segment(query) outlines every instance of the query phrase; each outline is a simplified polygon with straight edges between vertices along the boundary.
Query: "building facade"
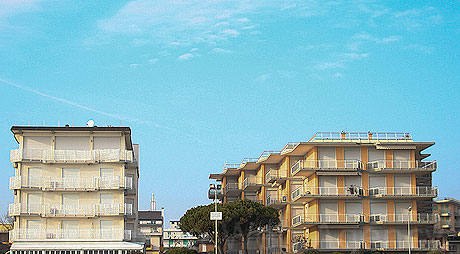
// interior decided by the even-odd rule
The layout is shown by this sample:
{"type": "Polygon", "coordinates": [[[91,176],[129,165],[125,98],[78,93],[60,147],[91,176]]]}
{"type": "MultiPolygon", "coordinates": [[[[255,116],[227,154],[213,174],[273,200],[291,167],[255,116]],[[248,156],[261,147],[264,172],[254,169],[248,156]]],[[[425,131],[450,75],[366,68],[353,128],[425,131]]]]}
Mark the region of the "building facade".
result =
{"type": "Polygon", "coordinates": [[[163,238],[163,244],[165,251],[171,248],[187,248],[194,249],[198,251],[198,247],[197,242],[198,238],[194,236],[187,232],[183,232],[180,228],[179,225],[179,221],[170,221],[170,227],[164,229],[163,238]]]}
{"type": "Polygon", "coordinates": [[[460,253],[460,201],[453,198],[446,198],[442,199],[433,201],[433,213],[438,215],[440,217],[440,221],[436,224],[434,228],[435,238],[441,241],[442,249],[451,253],[460,253]]]}
{"type": "Polygon", "coordinates": [[[141,233],[145,236],[147,240],[146,245],[146,253],[158,254],[162,252],[163,248],[163,236],[164,214],[164,208],[160,211],[153,210],[145,211],[139,211],[138,218],[139,216],[139,229],[141,233]]]}
{"type": "MultiPolygon", "coordinates": [[[[277,228],[263,229],[253,233],[248,242],[248,251],[254,253],[302,252],[306,249],[316,249],[327,252],[357,250],[361,249],[385,251],[406,251],[410,248],[415,251],[426,251],[440,248],[439,241],[433,240],[433,225],[438,222],[438,217],[432,213],[432,199],[437,196],[437,188],[432,187],[432,174],[437,168],[436,161],[423,160],[430,155],[421,152],[435,143],[431,142],[415,142],[408,133],[343,133],[319,132],[307,142],[288,143],[281,151],[266,151],[258,158],[248,158],[239,163],[225,163],[222,173],[213,174],[209,177],[222,183],[223,203],[245,198],[279,209],[281,224],[277,228]]],[[[231,251],[240,250],[242,243],[237,239],[227,241],[227,249],[231,251]]]]}
{"type": "Polygon", "coordinates": [[[137,216],[138,204],[139,146],[132,144],[130,127],[48,127],[14,126],[11,129],[20,148],[11,150],[10,158],[14,168],[14,176],[10,178],[10,187],[14,192],[14,203],[9,205],[9,214],[14,217],[14,229],[10,231],[11,249],[13,254],[31,253],[40,254],[48,253],[73,254],[113,254],[138,253],[143,251],[143,239],[137,239],[138,220],[137,216]]]}

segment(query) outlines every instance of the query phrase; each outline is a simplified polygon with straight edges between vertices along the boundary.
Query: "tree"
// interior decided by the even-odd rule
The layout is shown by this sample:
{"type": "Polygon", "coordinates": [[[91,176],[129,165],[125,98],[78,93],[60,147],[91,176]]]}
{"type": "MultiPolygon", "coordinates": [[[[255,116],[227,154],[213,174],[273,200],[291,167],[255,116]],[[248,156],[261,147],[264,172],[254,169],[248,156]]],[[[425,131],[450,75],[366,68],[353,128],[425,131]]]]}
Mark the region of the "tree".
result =
{"type": "Polygon", "coordinates": [[[231,212],[230,217],[232,222],[237,228],[242,237],[243,243],[243,254],[247,254],[248,236],[250,232],[266,226],[270,227],[275,226],[279,223],[279,215],[277,210],[271,207],[264,206],[259,203],[246,199],[242,200],[239,200],[225,204],[228,210],[231,212]]]}
{"type": "MultiPolygon", "coordinates": [[[[197,237],[201,237],[205,235],[209,236],[212,242],[215,244],[215,222],[210,220],[210,212],[214,211],[214,204],[210,204],[208,205],[198,206],[187,210],[185,214],[181,217],[180,222],[180,227],[182,231],[188,232],[193,235],[197,237]]],[[[218,240],[217,244],[219,253],[223,253],[223,248],[226,241],[229,237],[235,235],[235,227],[231,224],[232,220],[230,216],[230,213],[226,205],[218,204],[218,211],[223,212],[223,219],[218,222],[218,240]]]]}

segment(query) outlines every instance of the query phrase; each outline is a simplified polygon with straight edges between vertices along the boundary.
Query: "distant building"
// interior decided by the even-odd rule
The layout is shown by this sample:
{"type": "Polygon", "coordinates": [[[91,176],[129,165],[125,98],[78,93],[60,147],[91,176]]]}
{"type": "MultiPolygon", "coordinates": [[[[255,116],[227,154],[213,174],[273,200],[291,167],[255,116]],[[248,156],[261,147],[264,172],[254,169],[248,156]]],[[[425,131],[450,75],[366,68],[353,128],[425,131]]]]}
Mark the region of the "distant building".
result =
{"type": "Polygon", "coordinates": [[[433,201],[433,213],[440,215],[440,221],[435,225],[434,230],[435,235],[436,239],[440,240],[442,245],[442,249],[448,251],[451,253],[460,253],[460,235],[459,237],[460,229],[460,201],[456,199],[452,198],[445,198],[441,200],[437,200],[433,201]]]}
{"type": "Polygon", "coordinates": [[[198,250],[197,242],[198,238],[186,232],[181,231],[179,227],[179,221],[170,221],[170,228],[166,229],[164,229],[163,237],[163,241],[164,249],[166,250],[170,248],[178,247],[182,247],[187,248],[198,250]]]}
{"type": "Polygon", "coordinates": [[[71,127],[67,125],[63,127],[12,126],[11,130],[19,148],[11,150],[10,159],[14,168],[14,175],[10,179],[10,189],[14,190],[14,203],[9,205],[9,215],[14,217],[14,229],[10,232],[11,248],[12,254],[32,253],[37,254],[61,253],[98,254],[126,254],[143,252],[143,239],[137,239],[138,182],[139,172],[138,164],[139,154],[139,146],[132,143],[130,127],[71,127]]]}
{"type": "Polygon", "coordinates": [[[163,236],[164,214],[164,209],[157,211],[155,204],[154,196],[152,193],[151,207],[149,211],[139,211],[138,215],[139,219],[139,229],[141,233],[145,236],[147,240],[146,247],[146,253],[150,253],[155,254],[161,253],[163,249],[163,236]]]}

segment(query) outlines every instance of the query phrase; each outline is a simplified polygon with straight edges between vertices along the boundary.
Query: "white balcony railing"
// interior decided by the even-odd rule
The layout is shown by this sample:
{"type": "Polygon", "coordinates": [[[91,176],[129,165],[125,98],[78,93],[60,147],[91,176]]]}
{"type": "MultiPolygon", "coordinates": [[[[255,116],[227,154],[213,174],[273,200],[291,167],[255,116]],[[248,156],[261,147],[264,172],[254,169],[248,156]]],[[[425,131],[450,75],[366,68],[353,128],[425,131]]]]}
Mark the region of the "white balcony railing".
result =
{"type": "Polygon", "coordinates": [[[226,194],[233,191],[238,191],[239,189],[239,184],[237,183],[227,183],[225,186],[225,194],[226,194]]]}
{"type": "Polygon", "coordinates": [[[105,216],[132,215],[133,211],[133,205],[125,203],[124,205],[118,203],[102,204],[78,205],[63,205],[41,204],[27,204],[15,203],[9,205],[9,216],[30,215],[39,215],[45,217],[63,217],[67,216],[74,217],[82,217],[105,216]]]}
{"type": "Polygon", "coordinates": [[[133,162],[133,151],[129,150],[111,149],[87,150],[53,150],[31,149],[13,149],[10,153],[10,162],[33,161],[46,163],[65,162],[97,163],[100,162],[133,162]]]}
{"type": "Polygon", "coordinates": [[[434,224],[438,222],[439,222],[439,215],[437,214],[423,213],[418,213],[417,215],[409,214],[405,213],[407,214],[371,214],[370,217],[370,222],[385,223],[401,223],[405,224],[409,222],[413,223],[430,224],[434,224]]]}
{"type": "Polygon", "coordinates": [[[246,189],[247,187],[252,185],[253,186],[262,185],[263,183],[262,178],[258,177],[246,177],[243,181],[243,189],[246,189]]]}
{"type": "Polygon", "coordinates": [[[291,168],[291,175],[295,175],[302,170],[314,170],[312,169],[321,170],[329,170],[333,171],[363,169],[363,163],[358,160],[298,160],[291,168]]]}
{"type": "Polygon", "coordinates": [[[111,189],[132,189],[133,185],[133,177],[121,177],[117,176],[107,177],[74,178],[57,178],[53,177],[35,178],[28,179],[27,177],[18,176],[14,176],[10,178],[10,189],[31,188],[39,188],[43,190],[69,190],[73,191],[78,190],[88,190],[111,189]]]}
{"type": "Polygon", "coordinates": [[[369,188],[369,196],[410,196],[431,197],[435,197],[438,195],[438,191],[437,187],[421,186],[411,187],[413,186],[408,186],[406,187],[373,187],[369,188]]]}
{"type": "Polygon", "coordinates": [[[358,186],[351,186],[349,187],[307,187],[309,188],[300,187],[296,188],[291,194],[291,198],[294,200],[300,197],[301,196],[363,196],[364,194],[363,188],[362,188],[358,186]]]}
{"type": "Polygon", "coordinates": [[[427,170],[429,171],[437,169],[437,162],[435,161],[431,161],[399,160],[375,160],[377,161],[372,161],[367,163],[367,169],[383,169],[402,170],[406,169],[407,170],[419,169],[420,170],[427,170]]]}
{"type": "Polygon", "coordinates": [[[90,240],[131,240],[131,230],[115,229],[45,229],[14,229],[9,232],[10,240],[14,241],[27,240],[63,240],[67,241],[90,240]]]}
{"type": "Polygon", "coordinates": [[[311,214],[307,215],[298,215],[293,217],[292,221],[292,225],[295,226],[304,223],[353,223],[353,224],[357,223],[364,222],[364,216],[359,214],[345,214],[341,215],[337,214],[311,214]]]}

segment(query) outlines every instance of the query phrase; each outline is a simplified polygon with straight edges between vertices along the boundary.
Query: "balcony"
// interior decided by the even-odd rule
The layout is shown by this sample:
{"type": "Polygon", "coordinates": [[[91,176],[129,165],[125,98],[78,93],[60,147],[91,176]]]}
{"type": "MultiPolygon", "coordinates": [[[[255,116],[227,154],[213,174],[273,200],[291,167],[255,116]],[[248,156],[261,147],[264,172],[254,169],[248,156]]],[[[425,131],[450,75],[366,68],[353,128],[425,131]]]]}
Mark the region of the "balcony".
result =
{"type": "Polygon", "coordinates": [[[254,191],[260,189],[261,186],[263,186],[263,179],[259,177],[255,177],[251,176],[250,177],[246,177],[243,181],[243,189],[246,190],[252,190],[254,191]]]}
{"type": "Polygon", "coordinates": [[[407,225],[410,218],[410,224],[435,224],[439,222],[439,216],[435,214],[425,213],[418,213],[416,216],[407,214],[370,214],[369,219],[370,223],[385,224],[402,224],[407,225]]]}
{"type": "Polygon", "coordinates": [[[277,195],[271,196],[270,194],[266,199],[266,204],[267,206],[271,206],[278,209],[283,207],[287,205],[287,196],[285,195],[281,196],[281,200],[277,195]]]}
{"type": "Polygon", "coordinates": [[[371,241],[370,244],[370,248],[372,249],[383,250],[405,250],[409,249],[409,247],[413,250],[439,250],[441,246],[440,241],[438,240],[419,240],[419,241],[414,243],[414,242],[410,243],[409,241],[396,241],[392,242],[388,241],[371,241]]]}
{"type": "Polygon", "coordinates": [[[44,217],[85,217],[106,216],[133,215],[133,204],[124,204],[124,205],[115,203],[105,204],[77,205],[61,205],[39,204],[29,204],[29,205],[19,203],[9,204],[9,216],[32,215],[38,215],[44,217]]]}
{"type": "Polygon", "coordinates": [[[13,241],[29,240],[52,241],[80,241],[84,240],[91,241],[112,241],[131,240],[131,230],[115,229],[14,229],[9,232],[9,239],[13,241]]]}
{"type": "Polygon", "coordinates": [[[27,179],[26,177],[18,176],[12,176],[9,182],[10,189],[37,188],[46,191],[92,191],[106,189],[132,189],[133,185],[133,177],[121,177],[117,176],[109,177],[76,178],[54,178],[50,177],[40,178],[35,178],[27,179]]]}
{"type": "Polygon", "coordinates": [[[441,209],[439,214],[441,214],[439,215],[443,217],[447,217],[451,216],[450,210],[448,209],[441,209]]]}
{"type": "Polygon", "coordinates": [[[242,191],[239,187],[239,184],[237,183],[227,183],[225,186],[224,193],[225,191],[225,195],[237,195],[242,191]]]}
{"type": "Polygon", "coordinates": [[[389,197],[393,198],[402,197],[412,197],[433,198],[438,195],[438,191],[437,187],[419,186],[413,187],[409,186],[407,187],[375,187],[369,188],[368,192],[370,197],[383,197],[381,198],[389,197]]]}
{"type": "Polygon", "coordinates": [[[291,192],[291,198],[295,203],[295,201],[300,202],[308,202],[316,198],[326,198],[349,197],[356,197],[356,198],[364,196],[364,192],[363,188],[356,186],[352,187],[311,187],[307,188],[301,187],[296,188],[295,190],[291,192]]]}
{"type": "Polygon", "coordinates": [[[129,150],[111,149],[89,150],[53,150],[31,149],[13,149],[10,153],[10,162],[31,162],[54,163],[90,163],[113,162],[128,162],[130,163],[134,161],[133,155],[133,151],[129,150]]]}
{"type": "Polygon", "coordinates": [[[363,163],[358,160],[300,160],[294,164],[291,168],[291,176],[299,175],[302,176],[308,176],[312,174],[316,171],[331,171],[336,172],[351,171],[355,171],[363,169],[363,163]]]}
{"type": "Polygon", "coordinates": [[[382,171],[391,171],[393,172],[398,171],[402,171],[417,170],[427,172],[435,171],[437,168],[437,161],[417,161],[411,160],[413,161],[407,160],[406,161],[400,160],[376,160],[378,161],[367,162],[367,170],[382,171]]]}
{"type": "Polygon", "coordinates": [[[292,218],[292,227],[303,226],[314,226],[320,224],[340,224],[338,225],[347,224],[358,224],[364,222],[364,216],[359,214],[314,214],[304,215],[300,214],[292,218]]]}

